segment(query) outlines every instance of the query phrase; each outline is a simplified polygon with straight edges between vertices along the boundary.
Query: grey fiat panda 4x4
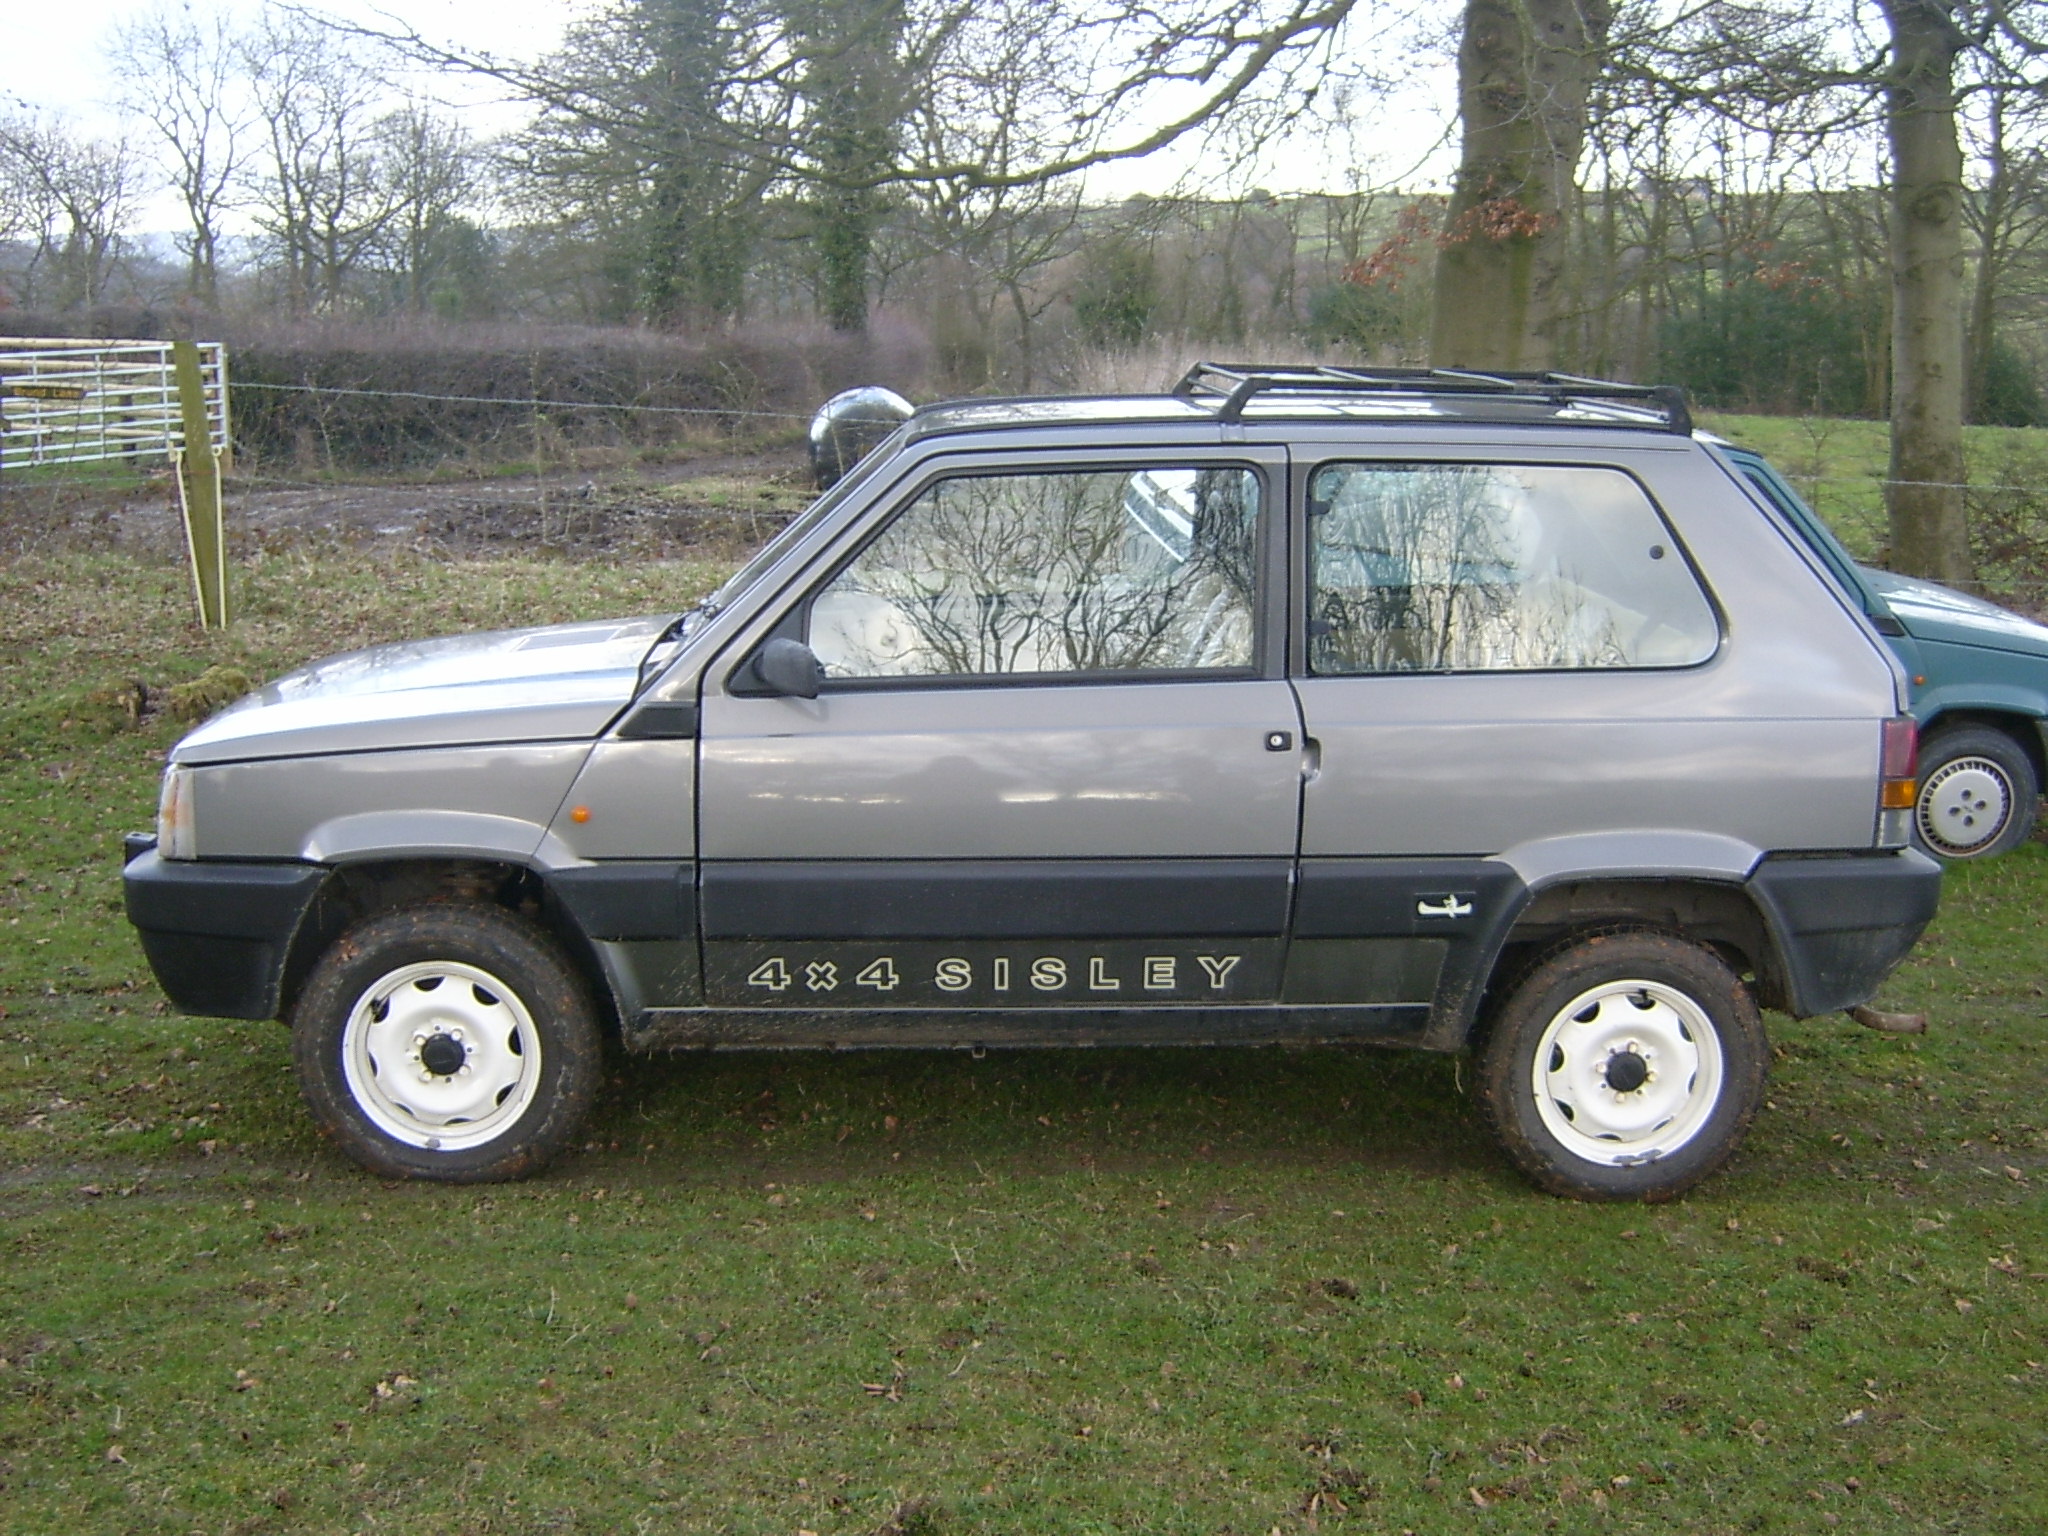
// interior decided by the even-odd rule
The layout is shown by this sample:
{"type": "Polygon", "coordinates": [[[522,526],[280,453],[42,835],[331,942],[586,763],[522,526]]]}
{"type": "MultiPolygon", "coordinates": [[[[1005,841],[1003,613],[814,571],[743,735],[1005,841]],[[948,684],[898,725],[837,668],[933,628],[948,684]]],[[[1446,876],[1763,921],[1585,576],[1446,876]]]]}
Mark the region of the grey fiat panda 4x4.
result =
{"type": "Polygon", "coordinates": [[[1165,397],[963,401],[920,408],[710,599],[680,615],[393,645],[321,661],[276,681],[189,734],[170,754],[157,835],[130,838],[126,902],[159,980],[183,1011],[289,1022],[301,1086],[322,1129],[381,1175],[488,1181],[533,1171],[574,1137],[597,1090],[606,1027],[629,1049],[1361,1042],[1477,1052],[1477,1094],[1512,1159],[1542,1188],[1586,1198],[1668,1198],[1725,1161],[1759,1107],[1768,1053],[1759,1006],[1807,1017],[1866,1001],[1934,913],[1939,869],[1910,846],[1915,736],[1898,664],[1809,548],[1696,439],[1678,393],[1574,378],[1201,365],[1165,397]]]}

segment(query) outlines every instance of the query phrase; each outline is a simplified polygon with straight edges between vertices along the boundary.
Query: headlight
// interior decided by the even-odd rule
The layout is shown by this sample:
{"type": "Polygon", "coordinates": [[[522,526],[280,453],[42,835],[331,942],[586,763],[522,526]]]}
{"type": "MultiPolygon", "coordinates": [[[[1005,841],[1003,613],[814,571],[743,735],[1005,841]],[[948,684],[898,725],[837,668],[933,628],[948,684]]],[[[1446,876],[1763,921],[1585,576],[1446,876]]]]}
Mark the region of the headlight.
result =
{"type": "Polygon", "coordinates": [[[196,858],[197,853],[189,770],[173,766],[167,769],[162,780],[157,823],[157,851],[160,858],[176,860],[196,858]]]}

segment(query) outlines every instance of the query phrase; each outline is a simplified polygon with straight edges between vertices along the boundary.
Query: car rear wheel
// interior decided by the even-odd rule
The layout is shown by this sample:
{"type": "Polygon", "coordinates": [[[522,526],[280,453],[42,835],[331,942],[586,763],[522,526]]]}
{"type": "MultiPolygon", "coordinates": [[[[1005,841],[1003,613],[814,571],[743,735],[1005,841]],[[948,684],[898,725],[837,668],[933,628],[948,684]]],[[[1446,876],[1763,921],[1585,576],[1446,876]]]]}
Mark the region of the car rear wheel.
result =
{"type": "Polygon", "coordinates": [[[1588,1200],[1668,1200],[1721,1166],[1736,1149],[1761,1100],[1769,1049],[1755,1004],[1742,980],[1711,950],[1666,934],[1630,932],[1595,936],[1555,951],[1524,975],[1492,1014],[1480,1053],[1478,1097],[1509,1156],[1533,1182],[1552,1193],[1588,1200]]]}
{"type": "Polygon", "coordinates": [[[1920,747],[1920,785],[1914,813],[1914,836],[1924,850],[1951,863],[1989,858],[2006,852],[2027,838],[2036,821],[2041,787],[2035,766],[2023,747],[2002,732],[1987,726],[1967,725],[1933,731],[1920,747]]]}
{"type": "Polygon", "coordinates": [[[537,1172],[576,1135],[594,1098],[601,1074],[601,1039],[586,988],[548,934],[516,914],[492,907],[439,903],[381,913],[347,930],[318,962],[292,1013],[293,1051],[301,1088],[317,1123],[349,1156],[381,1176],[486,1183],[537,1172]]]}

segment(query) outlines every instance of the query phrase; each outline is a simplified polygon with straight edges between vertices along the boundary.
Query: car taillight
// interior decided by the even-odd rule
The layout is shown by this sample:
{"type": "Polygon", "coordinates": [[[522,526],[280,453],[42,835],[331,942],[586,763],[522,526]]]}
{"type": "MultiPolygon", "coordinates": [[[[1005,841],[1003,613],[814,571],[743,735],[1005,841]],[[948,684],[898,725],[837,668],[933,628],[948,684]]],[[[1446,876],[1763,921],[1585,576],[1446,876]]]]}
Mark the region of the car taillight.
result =
{"type": "Polygon", "coordinates": [[[1902,716],[1885,721],[1882,726],[1881,747],[1881,785],[1880,808],[1887,810],[1910,810],[1914,807],[1917,790],[1917,723],[1910,717],[1902,716]]]}

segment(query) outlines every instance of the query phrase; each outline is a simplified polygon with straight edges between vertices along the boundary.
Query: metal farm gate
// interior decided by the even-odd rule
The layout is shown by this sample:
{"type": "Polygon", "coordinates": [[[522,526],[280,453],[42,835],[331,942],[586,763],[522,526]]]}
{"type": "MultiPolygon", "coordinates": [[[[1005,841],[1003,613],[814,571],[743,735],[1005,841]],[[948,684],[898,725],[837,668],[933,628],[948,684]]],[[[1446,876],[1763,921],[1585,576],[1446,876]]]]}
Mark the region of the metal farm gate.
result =
{"type": "Polygon", "coordinates": [[[10,338],[0,345],[0,480],[28,469],[123,461],[166,460],[175,470],[202,627],[223,626],[229,618],[220,478],[233,469],[225,351],[220,343],[10,338]]]}
{"type": "MultiPolygon", "coordinates": [[[[0,348],[0,474],[26,467],[120,460],[165,459],[185,445],[185,427],[172,342],[8,338],[0,348]]],[[[220,343],[197,343],[200,379],[211,446],[225,456],[231,444],[225,353],[220,343]]]]}

